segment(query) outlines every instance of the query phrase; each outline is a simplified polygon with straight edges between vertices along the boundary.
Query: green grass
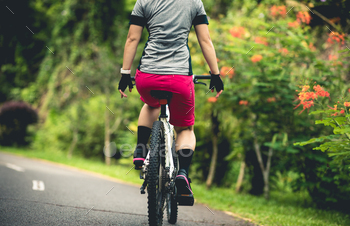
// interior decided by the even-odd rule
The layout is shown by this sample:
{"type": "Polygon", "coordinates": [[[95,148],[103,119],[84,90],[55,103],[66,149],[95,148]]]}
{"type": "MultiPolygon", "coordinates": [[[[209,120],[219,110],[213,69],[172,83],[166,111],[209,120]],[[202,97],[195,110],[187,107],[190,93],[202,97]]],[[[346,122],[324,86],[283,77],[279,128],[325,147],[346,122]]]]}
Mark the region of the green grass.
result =
{"type": "MultiPolygon", "coordinates": [[[[254,223],[262,225],[281,225],[286,226],[291,225],[295,226],[298,225],[350,225],[350,219],[348,215],[334,211],[322,210],[310,207],[305,200],[309,199],[306,194],[273,192],[271,194],[271,198],[268,202],[262,197],[257,197],[246,194],[236,194],[233,189],[212,187],[214,188],[207,190],[204,185],[196,182],[191,185],[197,202],[206,204],[209,208],[233,212],[241,217],[251,219],[254,223]]],[[[45,152],[27,149],[11,148],[6,148],[2,147],[0,150],[27,157],[43,159],[63,164],[98,173],[132,183],[140,185],[142,181],[138,177],[138,172],[132,169],[128,174],[128,172],[132,167],[132,163],[130,159],[122,159],[116,162],[111,166],[106,166],[103,162],[99,161],[81,158],[76,156],[69,159],[65,155],[60,152],[45,152]]]]}

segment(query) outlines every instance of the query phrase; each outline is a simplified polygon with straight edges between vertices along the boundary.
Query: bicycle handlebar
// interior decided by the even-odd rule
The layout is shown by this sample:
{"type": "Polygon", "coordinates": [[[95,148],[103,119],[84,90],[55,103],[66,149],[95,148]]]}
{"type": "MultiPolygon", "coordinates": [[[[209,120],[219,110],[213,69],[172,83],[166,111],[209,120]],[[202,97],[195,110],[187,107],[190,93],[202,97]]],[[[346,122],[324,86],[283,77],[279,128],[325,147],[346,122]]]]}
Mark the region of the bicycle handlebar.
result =
{"type": "Polygon", "coordinates": [[[198,79],[211,79],[211,75],[193,75],[193,80],[198,79]]]}

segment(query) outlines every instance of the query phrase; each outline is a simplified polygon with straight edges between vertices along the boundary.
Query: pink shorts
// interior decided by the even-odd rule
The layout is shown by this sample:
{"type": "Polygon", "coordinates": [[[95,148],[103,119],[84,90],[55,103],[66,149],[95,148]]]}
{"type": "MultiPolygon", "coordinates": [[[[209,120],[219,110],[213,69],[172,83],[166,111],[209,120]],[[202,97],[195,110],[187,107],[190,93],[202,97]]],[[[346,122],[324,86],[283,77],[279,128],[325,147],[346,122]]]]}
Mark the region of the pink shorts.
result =
{"type": "Polygon", "coordinates": [[[136,72],[135,79],[136,87],[140,95],[140,99],[145,103],[152,107],[160,107],[159,100],[151,96],[150,93],[151,90],[158,90],[169,91],[173,93],[170,103],[168,103],[170,112],[170,123],[175,126],[184,127],[194,125],[195,96],[194,89],[194,84],[192,80],[192,76],[184,75],[164,75],[150,74],[142,72],[138,70],[136,72]]]}

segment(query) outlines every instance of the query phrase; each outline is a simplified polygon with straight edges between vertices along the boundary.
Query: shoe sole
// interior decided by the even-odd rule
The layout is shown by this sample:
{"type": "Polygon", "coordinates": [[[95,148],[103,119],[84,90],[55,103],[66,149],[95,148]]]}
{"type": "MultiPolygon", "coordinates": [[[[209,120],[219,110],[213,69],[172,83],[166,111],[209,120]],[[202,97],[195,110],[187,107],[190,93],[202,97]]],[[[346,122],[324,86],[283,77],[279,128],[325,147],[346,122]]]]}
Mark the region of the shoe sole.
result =
{"type": "Polygon", "coordinates": [[[177,187],[177,192],[176,199],[179,205],[184,206],[193,206],[194,202],[194,199],[193,194],[189,186],[188,185],[188,181],[184,178],[186,177],[180,177],[178,176],[175,181],[176,189],[177,187]]]}
{"type": "Polygon", "coordinates": [[[136,158],[133,160],[134,166],[135,164],[135,169],[138,170],[142,169],[142,165],[143,165],[145,159],[143,158],[136,158]]]}

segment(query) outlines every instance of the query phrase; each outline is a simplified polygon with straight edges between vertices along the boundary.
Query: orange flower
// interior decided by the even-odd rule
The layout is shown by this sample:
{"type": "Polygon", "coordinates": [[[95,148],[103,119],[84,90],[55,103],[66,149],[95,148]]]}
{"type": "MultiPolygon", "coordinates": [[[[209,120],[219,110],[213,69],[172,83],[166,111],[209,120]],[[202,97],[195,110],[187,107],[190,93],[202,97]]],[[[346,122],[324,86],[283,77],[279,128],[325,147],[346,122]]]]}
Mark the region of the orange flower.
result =
{"type": "Polygon", "coordinates": [[[271,16],[275,17],[279,15],[282,15],[280,16],[285,17],[286,15],[287,9],[286,11],[286,6],[282,5],[283,6],[278,6],[274,5],[270,8],[270,12],[271,16]]]}
{"type": "Polygon", "coordinates": [[[287,50],[289,49],[283,48],[278,50],[280,51],[278,52],[280,52],[284,55],[287,55],[289,51],[287,50]]]}
{"type": "Polygon", "coordinates": [[[300,105],[303,105],[303,110],[302,110],[298,113],[301,114],[304,110],[312,107],[313,105],[314,107],[314,101],[312,100],[308,101],[301,101],[294,109],[298,108],[300,105]]]}
{"type": "Polygon", "coordinates": [[[247,106],[248,105],[248,101],[246,100],[240,100],[239,103],[239,105],[243,105],[247,106]]]}
{"type": "MultiPolygon", "coordinates": [[[[339,112],[337,112],[333,114],[330,115],[333,116],[337,116],[339,114],[344,114],[345,112],[345,110],[343,109],[339,112]]],[[[328,106],[329,108],[333,110],[337,110],[337,105],[334,105],[334,108],[332,108],[328,106]]]]}
{"type": "Polygon", "coordinates": [[[338,43],[344,44],[345,42],[344,43],[344,38],[345,34],[340,34],[337,32],[331,32],[330,34],[329,32],[329,36],[327,40],[327,43],[333,44],[334,43],[333,40],[334,40],[338,43]]]}
{"type": "Polygon", "coordinates": [[[209,102],[213,103],[217,101],[217,98],[215,97],[210,97],[206,100],[209,102]]]}
{"type": "Polygon", "coordinates": [[[262,44],[266,46],[268,45],[268,42],[265,40],[268,40],[264,37],[256,37],[255,39],[255,43],[262,44]]]}
{"type": "Polygon", "coordinates": [[[306,11],[301,11],[299,12],[298,12],[296,16],[297,18],[297,20],[300,24],[303,23],[309,24],[312,18],[308,12],[306,11]]]}
{"type": "Polygon", "coordinates": [[[285,17],[287,12],[286,7],[287,6],[281,5],[283,6],[279,6],[277,7],[280,15],[284,17],[285,17]]]}
{"type": "Polygon", "coordinates": [[[346,107],[350,107],[350,102],[344,102],[344,106],[346,107]]]}
{"type": "Polygon", "coordinates": [[[299,26],[299,25],[298,21],[293,21],[295,22],[288,22],[288,27],[295,28],[299,26]]]}
{"type": "Polygon", "coordinates": [[[244,27],[240,27],[242,26],[238,27],[232,27],[229,31],[233,37],[242,38],[242,37],[245,33],[245,31],[244,27]]]}
{"type": "Polygon", "coordinates": [[[263,57],[261,56],[263,55],[254,55],[251,57],[251,61],[255,63],[256,62],[257,62],[261,61],[263,57]]]}
{"type": "Polygon", "coordinates": [[[328,107],[333,110],[337,110],[337,105],[334,105],[334,108],[333,108],[329,106],[328,107]]]}
{"type": "Polygon", "coordinates": [[[315,86],[312,88],[316,91],[316,95],[319,96],[324,97],[328,97],[331,95],[326,91],[319,85],[315,86]]]}
{"type": "Polygon", "coordinates": [[[314,85],[313,89],[318,92],[319,91],[323,90],[323,88],[319,85],[315,86],[314,85]]]}
{"type": "Polygon", "coordinates": [[[303,108],[304,109],[311,108],[309,107],[314,106],[314,102],[312,100],[310,101],[305,101],[303,105],[304,105],[303,108]]]}
{"type": "Polygon", "coordinates": [[[218,63],[220,61],[217,57],[216,60],[218,63]]]}
{"type": "Polygon", "coordinates": [[[329,60],[332,61],[330,60],[335,60],[339,58],[335,55],[331,55],[331,53],[328,57],[329,60]]]}
{"type": "Polygon", "coordinates": [[[336,61],[338,58],[339,57],[335,55],[331,55],[331,53],[328,57],[329,60],[334,62],[331,64],[334,66],[340,65],[341,67],[343,65],[341,61],[336,61]]]}
{"type": "Polygon", "coordinates": [[[272,102],[276,102],[276,98],[274,97],[269,97],[271,98],[267,98],[267,102],[271,103],[272,102]]]}
{"type": "Polygon", "coordinates": [[[278,13],[278,9],[276,5],[273,5],[270,9],[271,13],[269,13],[273,16],[277,16],[278,13]]]}
{"type": "Polygon", "coordinates": [[[300,93],[298,93],[298,98],[300,101],[300,102],[294,109],[298,108],[301,104],[303,106],[303,110],[298,114],[300,114],[306,109],[310,108],[310,107],[314,106],[314,100],[318,98],[319,96],[324,97],[329,97],[329,93],[323,89],[320,85],[317,85],[313,86],[314,92],[311,91],[307,92],[310,88],[310,86],[308,85],[304,85],[300,93]]]}
{"type": "Polygon", "coordinates": [[[234,69],[233,67],[229,67],[226,66],[222,67],[220,71],[220,75],[224,77],[225,77],[227,74],[230,79],[233,77],[234,73],[234,69]]]}
{"type": "Polygon", "coordinates": [[[329,97],[330,95],[327,91],[321,90],[323,91],[316,92],[317,96],[325,97],[329,97]]]}
{"type": "Polygon", "coordinates": [[[307,91],[310,87],[309,85],[304,85],[302,89],[302,93],[303,92],[307,91]]]}
{"type": "Polygon", "coordinates": [[[315,51],[316,49],[313,44],[314,43],[309,43],[309,48],[311,51],[315,51]]]}
{"type": "Polygon", "coordinates": [[[350,92],[350,87],[348,90],[349,94],[350,92]]]}

